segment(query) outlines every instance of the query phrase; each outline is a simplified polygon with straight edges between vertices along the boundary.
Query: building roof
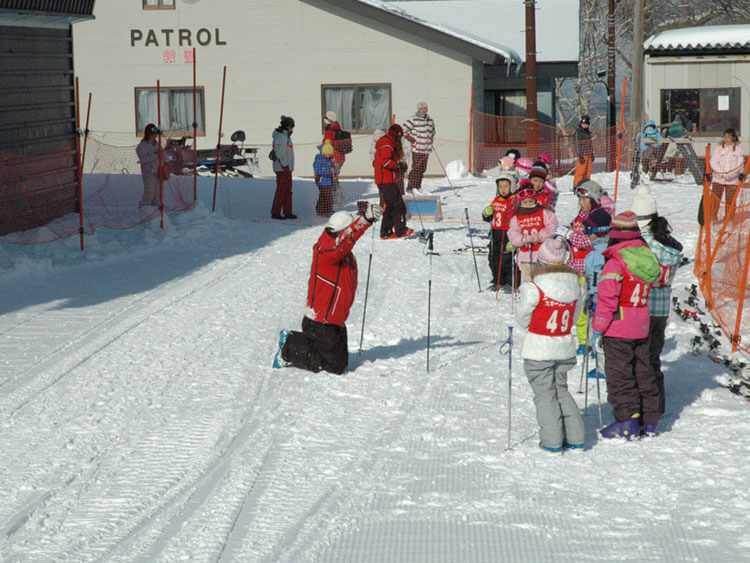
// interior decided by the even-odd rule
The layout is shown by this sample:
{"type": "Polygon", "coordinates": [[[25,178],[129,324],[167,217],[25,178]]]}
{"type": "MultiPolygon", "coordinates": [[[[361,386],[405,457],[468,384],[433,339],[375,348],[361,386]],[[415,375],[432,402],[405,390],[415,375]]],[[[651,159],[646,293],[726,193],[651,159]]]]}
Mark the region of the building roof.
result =
{"type": "Polygon", "coordinates": [[[644,49],[647,54],[712,54],[750,52],[750,24],[740,24],[738,25],[723,25],[695,27],[667,30],[653,35],[644,42],[644,49]]]}
{"type": "Polygon", "coordinates": [[[471,56],[488,64],[519,64],[523,61],[516,51],[504,45],[456,28],[426,20],[391,3],[380,0],[324,0],[328,3],[365,15],[370,18],[417,36],[440,44],[471,56]]]}
{"type": "Polygon", "coordinates": [[[94,0],[0,0],[0,25],[32,27],[66,27],[75,22],[94,18],[93,14],[94,0]]]}
{"type": "MultiPolygon", "coordinates": [[[[388,2],[388,4],[405,11],[409,14],[468,37],[481,38],[485,41],[502,44],[525,60],[525,6],[523,0],[443,0],[429,1],[388,2]]],[[[535,13],[537,52],[537,62],[579,61],[579,0],[537,0],[535,13]]]]}

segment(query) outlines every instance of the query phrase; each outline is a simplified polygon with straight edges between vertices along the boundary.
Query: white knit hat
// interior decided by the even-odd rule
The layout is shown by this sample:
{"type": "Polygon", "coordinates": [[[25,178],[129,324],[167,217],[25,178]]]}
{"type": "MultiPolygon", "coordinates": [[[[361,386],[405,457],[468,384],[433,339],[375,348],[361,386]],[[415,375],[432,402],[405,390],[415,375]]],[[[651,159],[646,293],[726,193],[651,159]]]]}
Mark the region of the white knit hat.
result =
{"type": "Polygon", "coordinates": [[[331,110],[327,110],[325,114],[324,119],[328,124],[330,124],[336,121],[337,117],[335,112],[331,110]]]}
{"type": "Polygon", "coordinates": [[[422,101],[420,101],[417,105],[417,110],[423,108],[426,110],[428,110],[428,106],[426,102],[422,101]]]}
{"type": "Polygon", "coordinates": [[[334,233],[339,233],[348,227],[355,220],[351,213],[344,211],[339,211],[331,215],[326,225],[326,229],[327,229],[334,233]]]}
{"type": "Polygon", "coordinates": [[[540,245],[537,255],[537,263],[548,265],[555,264],[563,264],[567,257],[567,247],[563,242],[555,238],[548,238],[540,245]]]}
{"type": "Polygon", "coordinates": [[[640,186],[636,194],[634,195],[631,206],[631,211],[637,215],[638,219],[638,224],[641,229],[644,229],[657,214],[656,202],[646,186],[640,186]]]}

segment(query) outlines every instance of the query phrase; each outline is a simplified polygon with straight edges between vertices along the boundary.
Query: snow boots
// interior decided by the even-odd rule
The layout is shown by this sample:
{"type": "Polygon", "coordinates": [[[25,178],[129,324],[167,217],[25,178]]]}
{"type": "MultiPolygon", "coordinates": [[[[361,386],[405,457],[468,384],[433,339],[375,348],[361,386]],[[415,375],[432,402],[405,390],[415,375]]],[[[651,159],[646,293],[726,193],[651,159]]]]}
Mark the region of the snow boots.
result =
{"type": "Polygon", "coordinates": [[[640,415],[637,413],[630,418],[623,421],[616,421],[602,429],[600,432],[603,438],[624,438],[628,440],[638,439],[640,432],[639,422],[638,419],[640,415]]]}

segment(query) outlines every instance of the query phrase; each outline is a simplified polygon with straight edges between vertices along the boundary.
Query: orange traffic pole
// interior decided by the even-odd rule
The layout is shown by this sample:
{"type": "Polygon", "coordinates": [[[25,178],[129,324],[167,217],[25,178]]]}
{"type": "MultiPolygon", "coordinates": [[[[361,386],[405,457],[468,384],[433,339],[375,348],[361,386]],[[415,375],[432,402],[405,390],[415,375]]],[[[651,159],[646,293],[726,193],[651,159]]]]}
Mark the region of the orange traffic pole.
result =
{"type": "Polygon", "coordinates": [[[220,116],[218,136],[216,158],[215,178],[213,195],[212,212],[215,211],[216,198],[218,178],[218,173],[220,161],[220,147],[222,131],[225,89],[226,71],[226,65],[223,69],[222,90],[221,95],[220,116]]]}
{"type": "Polygon", "coordinates": [[[711,273],[712,266],[710,259],[712,255],[711,248],[711,210],[712,206],[710,184],[707,177],[710,172],[710,143],[707,143],[705,151],[705,160],[703,200],[703,207],[704,225],[703,229],[705,242],[706,270],[704,278],[704,285],[703,292],[706,299],[708,308],[712,308],[711,273]]]}
{"type": "Polygon", "coordinates": [[[746,244],[746,248],[743,273],[741,285],[739,287],[740,293],[738,302],[735,326],[734,332],[731,336],[732,344],[732,352],[736,352],[741,337],[740,335],[740,331],[743,308],[744,306],[745,296],[748,290],[747,286],[748,276],[748,272],[750,265],[750,239],[746,244]]]}
{"type": "Polygon", "coordinates": [[[624,78],[623,83],[623,87],[621,101],[621,108],[619,128],[618,139],[616,170],[614,194],[614,201],[616,205],[617,199],[618,185],[621,156],[623,132],[625,101],[627,78],[624,78]]]}

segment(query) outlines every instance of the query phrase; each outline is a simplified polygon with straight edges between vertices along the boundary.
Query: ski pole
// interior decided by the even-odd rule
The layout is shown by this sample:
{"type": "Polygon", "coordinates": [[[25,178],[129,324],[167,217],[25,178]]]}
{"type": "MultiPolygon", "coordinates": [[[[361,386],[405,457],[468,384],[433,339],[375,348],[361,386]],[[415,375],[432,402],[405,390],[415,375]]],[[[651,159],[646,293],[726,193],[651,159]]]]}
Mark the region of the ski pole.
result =
{"type": "Polygon", "coordinates": [[[596,349],[596,342],[592,344],[595,362],[597,399],[598,405],[599,427],[602,428],[603,426],[602,410],[601,403],[600,378],[599,365],[598,357],[598,353],[596,349]]]}
{"type": "Polygon", "coordinates": [[[432,149],[443,171],[444,172],[450,186],[450,187],[454,189],[454,195],[458,195],[450,179],[446,169],[443,164],[437,153],[437,152],[433,145],[432,149]]]}
{"type": "MultiPolygon", "coordinates": [[[[576,391],[580,394],[584,392],[583,388],[584,380],[587,376],[587,364],[586,360],[588,356],[589,337],[590,329],[589,325],[590,321],[590,316],[587,316],[587,321],[585,345],[584,355],[581,374],[578,391],[576,391]]],[[[585,286],[586,290],[585,296],[586,301],[584,303],[583,314],[585,314],[589,308],[588,300],[589,298],[589,281],[587,277],[585,286]]]]}
{"type": "Polygon", "coordinates": [[[424,239],[425,233],[426,233],[423,222],[420,210],[419,209],[418,201],[415,196],[413,190],[408,190],[411,192],[412,198],[414,202],[414,206],[417,212],[419,219],[422,231],[420,235],[423,241],[424,239]]]}
{"type": "Polygon", "coordinates": [[[362,351],[364,331],[366,314],[368,298],[371,267],[374,245],[374,234],[375,230],[372,227],[372,239],[371,250],[369,255],[365,294],[363,314],[362,321],[361,333],[360,337],[359,350],[358,354],[361,355],[362,351]]]}
{"type": "Polygon", "coordinates": [[[505,245],[505,237],[506,231],[503,230],[501,237],[501,244],[500,248],[499,257],[498,273],[496,281],[496,301],[499,296],[501,273],[502,275],[502,269],[503,257],[505,245]]]}
{"type": "Polygon", "coordinates": [[[517,248],[513,247],[511,259],[512,267],[512,298],[511,315],[515,315],[515,307],[517,296],[517,266],[516,262],[517,256],[516,249],[517,248]]]}
{"type": "Polygon", "coordinates": [[[430,372],[430,339],[431,317],[431,296],[432,274],[432,257],[435,253],[433,243],[434,233],[430,232],[428,235],[427,246],[430,259],[428,286],[428,307],[427,330],[427,351],[426,370],[430,372]]]}
{"type": "Polygon", "coordinates": [[[479,275],[475,252],[473,242],[473,236],[471,230],[469,216],[468,212],[468,208],[465,208],[465,215],[467,223],[467,227],[470,239],[472,254],[474,262],[478,285],[479,291],[480,293],[482,290],[479,275]]]}
{"type": "Polygon", "coordinates": [[[501,346],[500,350],[501,354],[507,353],[508,357],[508,421],[507,444],[506,451],[511,449],[512,417],[512,355],[513,339],[512,326],[508,326],[508,337],[505,343],[501,346]]]}

